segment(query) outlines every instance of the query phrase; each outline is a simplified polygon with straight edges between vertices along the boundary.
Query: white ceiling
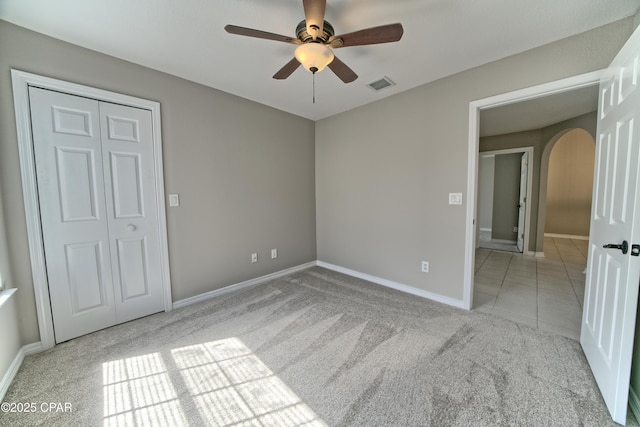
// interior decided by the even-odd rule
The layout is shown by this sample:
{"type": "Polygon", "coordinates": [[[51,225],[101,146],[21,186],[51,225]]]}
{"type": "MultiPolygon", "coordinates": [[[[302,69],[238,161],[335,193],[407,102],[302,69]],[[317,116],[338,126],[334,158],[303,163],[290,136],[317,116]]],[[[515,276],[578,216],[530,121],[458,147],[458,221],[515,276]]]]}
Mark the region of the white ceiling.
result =
{"type": "Polygon", "coordinates": [[[598,100],[598,84],[570,91],[533,99],[513,104],[482,110],[480,116],[480,137],[539,129],[597,110],[598,100]]]}
{"type": "Polygon", "coordinates": [[[328,69],[316,74],[316,103],[312,104],[312,75],[301,68],[285,81],[274,80],[271,76],[293,57],[294,45],[227,34],[223,29],[227,23],[295,37],[295,27],[304,17],[301,0],[32,0],[0,0],[0,18],[47,35],[190,80],[313,120],[318,120],[467,69],[595,28],[634,14],[640,6],[639,0],[329,0],[325,16],[339,34],[379,25],[401,22],[405,30],[403,39],[397,43],[336,49],[335,54],[360,76],[355,82],[345,85],[328,69]],[[397,85],[377,92],[366,85],[387,75],[397,85]]]}

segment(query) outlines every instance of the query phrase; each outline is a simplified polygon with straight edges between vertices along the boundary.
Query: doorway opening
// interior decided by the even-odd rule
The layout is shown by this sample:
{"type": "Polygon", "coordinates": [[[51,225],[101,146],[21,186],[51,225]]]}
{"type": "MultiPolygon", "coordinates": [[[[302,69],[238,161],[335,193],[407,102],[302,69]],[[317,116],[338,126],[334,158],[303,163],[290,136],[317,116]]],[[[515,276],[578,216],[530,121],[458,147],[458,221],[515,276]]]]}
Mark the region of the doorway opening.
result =
{"type": "MultiPolygon", "coordinates": [[[[534,328],[578,339],[580,335],[587,260],[587,241],[580,236],[588,235],[591,210],[591,193],[593,186],[594,139],[596,118],[595,112],[590,112],[538,130],[519,132],[493,137],[485,137],[480,140],[478,183],[478,225],[480,237],[476,254],[474,276],[474,309],[522,323],[534,328]],[[538,151],[544,151],[544,197],[538,197],[540,206],[545,206],[547,198],[551,201],[547,217],[555,234],[543,234],[545,257],[526,257],[514,250],[506,251],[504,247],[483,244],[483,211],[487,209],[483,204],[483,163],[491,163],[491,156],[501,151],[482,151],[486,147],[501,143],[519,144],[524,140],[536,140],[538,151]],[[591,132],[571,127],[577,123],[592,124],[592,127],[586,126],[591,132]]],[[[499,187],[503,193],[515,193],[505,207],[513,209],[516,202],[521,152],[502,155],[515,157],[506,161],[511,163],[511,172],[501,177],[501,181],[513,181],[508,185],[499,187]]],[[[515,211],[507,221],[516,224],[515,211]]],[[[534,249],[538,242],[532,241],[534,249]]],[[[540,166],[540,155],[536,163],[540,166]]],[[[543,216],[540,223],[546,223],[543,216]]]]}
{"type": "Polygon", "coordinates": [[[486,151],[479,152],[477,219],[476,246],[482,248],[500,250],[510,252],[524,253],[528,250],[531,209],[532,175],[534,170],[529,167],[530,161],[533,157],[533,147],[523,147],[510,149],[486,151]]]}
{"type": "MultiPolygon", "coordinates": [[[[478,167],[480,136],[480,113],[499,107],[514,106],[525,101],[536,101],[551,97],[561,99],[562,95],[576,91],[581,93],[582,89],[597,88],[602,71],[597,71],[504,94],[476,101],[470,102],[469,119],[468,174],[467,190],[468,198],[466,217],[467,217],[465,252],[465,265],[464,278],[465,282],[463,300],[465,308],[471,309],[473,305],[474,281],[474,276],[476,264],[475,253],[477,245],[477,215],[478,167]]],[[[542,244],[543,232],[538,226],[535,232],[535,238],[530,246],[535,255],[541,255],[537,246],[542,244]]],[[[539,188],[534,188],[534,196],[539,192],[539,188]]],[[[552,110],[548,108],[544,111],[552,110]]],[[[537,224],[537,220],[532,223],[537,224]]]]}

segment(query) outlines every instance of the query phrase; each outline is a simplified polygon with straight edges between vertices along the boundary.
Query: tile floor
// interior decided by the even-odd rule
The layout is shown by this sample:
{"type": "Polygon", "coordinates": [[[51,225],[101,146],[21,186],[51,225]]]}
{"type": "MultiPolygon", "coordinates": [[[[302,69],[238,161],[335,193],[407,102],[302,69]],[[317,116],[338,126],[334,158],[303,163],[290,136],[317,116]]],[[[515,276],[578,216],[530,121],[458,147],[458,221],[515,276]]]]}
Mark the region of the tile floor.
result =
{"type": "Polygon", "coordinates": [[[537,258],[520,254],[480,248],[476,250],[476,265],[474,291],[474,310],[478,310],[572,338],[579,340],[583,303],[588,242],[583,240],[555,238],[545,238],[544,246],[545,258],[537,258]]]}

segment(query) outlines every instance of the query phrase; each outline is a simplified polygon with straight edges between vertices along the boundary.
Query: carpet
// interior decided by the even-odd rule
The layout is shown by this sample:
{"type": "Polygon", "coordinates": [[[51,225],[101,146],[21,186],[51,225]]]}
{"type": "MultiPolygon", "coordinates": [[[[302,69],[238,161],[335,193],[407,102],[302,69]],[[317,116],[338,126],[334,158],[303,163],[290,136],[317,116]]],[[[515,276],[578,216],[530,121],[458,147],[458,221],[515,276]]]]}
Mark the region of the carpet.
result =
{"type": "Polygon", "coordinates": [[[46,352],[27,357],[5,397],[4,403],[24,404],[20,413],[0,413],[0,426],[98,426],[123,425],[258,426],[606,426],[613,425],[578,342],[483,313],[469,312],[403,293],[322,268],[316,267],[168,313],[160,313],[65,342],[46,352]]]}

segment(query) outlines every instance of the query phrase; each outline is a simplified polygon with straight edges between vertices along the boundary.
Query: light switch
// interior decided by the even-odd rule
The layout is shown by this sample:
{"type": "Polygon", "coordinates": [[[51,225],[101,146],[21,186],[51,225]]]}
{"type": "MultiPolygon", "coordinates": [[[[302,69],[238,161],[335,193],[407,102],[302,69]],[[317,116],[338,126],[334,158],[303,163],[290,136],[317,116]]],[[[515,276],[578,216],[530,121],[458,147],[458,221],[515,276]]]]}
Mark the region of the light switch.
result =
{"type": "Polygon", "coordinates": [[[449,193],[449,205],[462,205],[462,193],[449,193]]]}
{"type": "Polygon", "coordinates": [[[175,207],[179,206],[179,195],[177,194],[169,194],[169,206],[171,207],[175,207]]]}

